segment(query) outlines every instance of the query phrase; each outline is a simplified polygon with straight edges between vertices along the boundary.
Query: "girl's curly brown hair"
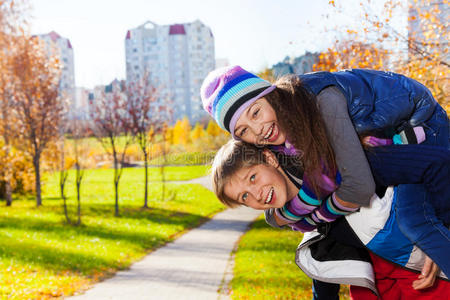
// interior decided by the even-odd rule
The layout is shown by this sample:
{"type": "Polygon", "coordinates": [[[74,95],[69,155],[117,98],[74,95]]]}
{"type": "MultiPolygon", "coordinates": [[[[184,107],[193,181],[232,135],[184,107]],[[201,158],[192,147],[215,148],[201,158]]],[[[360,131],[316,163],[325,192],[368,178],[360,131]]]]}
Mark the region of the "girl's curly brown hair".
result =
{"type": "Polygon", "coordinates": [[[334,180],[337,169],[334,152],[327,136],[324,121],[318,107],[318,103],[315,95],[304,87],[299,77],[294,75],[288,75],[282,77],[275,82],[276,88],[264,97],[275,111],[279,125],[284,129],[288,141],[297,149],[301,151],[302,155],[301,159],[305,173],[310,174],[312,186],[317,195],[321,181],[320,173],[324,173],[334,180]]]}

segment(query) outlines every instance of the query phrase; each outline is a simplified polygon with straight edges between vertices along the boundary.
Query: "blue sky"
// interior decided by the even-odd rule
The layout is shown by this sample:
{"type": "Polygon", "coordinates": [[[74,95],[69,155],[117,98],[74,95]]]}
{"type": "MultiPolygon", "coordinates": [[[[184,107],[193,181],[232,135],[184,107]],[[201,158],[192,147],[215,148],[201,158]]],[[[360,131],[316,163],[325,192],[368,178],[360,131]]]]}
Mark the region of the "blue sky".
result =
{"type": "MultiPolygon", "coordinates": [[[[325,15],[330,13],[331,9],[327,0],[232,0],[221,1],[211,0],[128,0],[124,1],[112,0],[31,0],[33,19],[31,23],[32,34],[46,33],[53,30],[70,39],[74,49],[76,86],[92,87],[98,84],[105,84],[116,78],[125,78],[125,61],[124,40],[127,29],[136,27],[149,20],[161,25],[168,24],[190,22],[198,19],[211,28],[215,38],[216,58],[227,58],[231,64],[239,64],[250,70],[258,71],[281,60],[287,55],[300,55],[307,51],[315,51],[323,49],[331,44],[333,38],[324,34],[324,27],[343,22],[332,16],[326,19],[325,15]]],[[[349,18],[345,22],[356,21],[349,18]]]]}

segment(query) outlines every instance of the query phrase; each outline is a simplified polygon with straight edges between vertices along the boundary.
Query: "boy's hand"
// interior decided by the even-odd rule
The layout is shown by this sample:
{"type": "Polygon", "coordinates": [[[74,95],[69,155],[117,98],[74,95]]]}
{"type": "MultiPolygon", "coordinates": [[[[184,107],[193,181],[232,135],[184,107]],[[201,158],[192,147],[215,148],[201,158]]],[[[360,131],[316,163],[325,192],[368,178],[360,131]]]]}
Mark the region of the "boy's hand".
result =
{"type": "Polygon", "coordinates": [[[412,283],[412,287],[417,290],[424,289],[433,286],[434,283],[437,275],[439,271],[439,268],[427,255],[425,261],[423,268],[422,269],[422,273],[423,274],[419,275],[418,280],[416,280],[412,283]]]}

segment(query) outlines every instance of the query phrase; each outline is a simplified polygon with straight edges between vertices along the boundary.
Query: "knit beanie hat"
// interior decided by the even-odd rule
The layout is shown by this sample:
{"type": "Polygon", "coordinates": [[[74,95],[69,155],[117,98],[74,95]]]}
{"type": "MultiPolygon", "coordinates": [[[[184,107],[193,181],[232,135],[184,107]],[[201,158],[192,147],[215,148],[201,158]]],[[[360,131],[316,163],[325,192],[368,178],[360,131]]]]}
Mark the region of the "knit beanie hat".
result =
{"type": "Polygon", "coordinates": [[[275,86],[259,77],[251,73],[246,71],[239,66],[228,66],[211,71],[203,82],[201,89],[201,96],[204,109],[211,115],[221,128],[226,130],[232,134],[235,139],[234,130],[237,121],[246,108],[247,108],[258,99],[274,90],[275,86]]]}

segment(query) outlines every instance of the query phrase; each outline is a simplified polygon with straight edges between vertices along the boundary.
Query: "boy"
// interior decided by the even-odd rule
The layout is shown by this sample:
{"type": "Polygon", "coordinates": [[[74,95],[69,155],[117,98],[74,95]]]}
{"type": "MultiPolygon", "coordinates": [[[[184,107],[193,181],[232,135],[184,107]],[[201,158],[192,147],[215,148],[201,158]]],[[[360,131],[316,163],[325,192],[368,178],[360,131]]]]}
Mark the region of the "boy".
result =
{"type": "MultiPolygon", "coordinates": [[[[213,185],[215,193],[224,204],[230,207],[245,205],[257,209],[276,212],[268,215],[274,216],[276,223],[268,221],[273,226],[289,224],[292,228],[307,231],[314,229],[320,222],[321,216],[330,220],[330,212],[339,214],[336,209],[322,208],[329,202],[322,202],[320,197],[311,197],[306,205],[299,205],[298,199],[294,204],[293,199],[297,198],[303,183],[299,170],[295,171],[297,163],[291,157],[279,154],[239,142],[231,141],[217,153],[213,166],[213,185]],[[303,210],[305,214],[299,214],[303,210]],[[306,226],[304,220],[308,220],[306,226]]],[[[403,183],[414,183],[425,182],[430,192],[437,193],[448,197],[448,168],[450,160],[449,151],[443,148],[415,145],[411,145],[407,148],[400,146],[393,146],[372,148],[367,154],[375,178],[378,184],[384,186],[403,183]],[[411,151],[423,153],[424,161],[420,162],[416,172],[403,173],[394,171],[380,177],[381,172],[387,163],[398,158],[404,159],[406,154],[411,151]]],[[[396,257],[389,256],[378,252],[380,247],[367,244],[365,246],[376,253],[395,262],[396,257]]],[[[417,288],[421,287],[421,281],[428,280],[421,277],[418,282],[409,281],[417,288]]],[[[334,187],[332,183],[322,189],[330,193],[334,187]]],[[[403,264],[418,270],[418,266],[403,264]]],[[[395,166],[401,170],[401,161],[395,166]]],[[[347,228],[356,232],[357,228],[347,228]]],[[[405,253],[397,253],[400,258],[405,253]]],[[[405,249],[402,245],[399,249],[405,249]]]]}

